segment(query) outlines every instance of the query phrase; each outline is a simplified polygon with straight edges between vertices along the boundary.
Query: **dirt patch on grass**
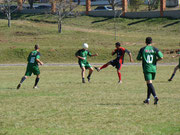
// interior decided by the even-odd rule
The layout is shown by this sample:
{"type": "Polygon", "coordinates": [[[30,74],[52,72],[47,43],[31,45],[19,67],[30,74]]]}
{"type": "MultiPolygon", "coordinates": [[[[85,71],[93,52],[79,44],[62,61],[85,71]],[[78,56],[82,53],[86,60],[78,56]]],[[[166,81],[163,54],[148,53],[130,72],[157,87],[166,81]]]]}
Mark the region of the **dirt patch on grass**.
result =
{"type": "Polygon", "coordinates": [[[165,49],[161,51],[165,54],[171,54],[176,53],[180,51],[180,49],[165,49]]]}
{"type": "Polygon", "coordinates": [[[14,33],[16,34],[14,35],[19,36],[35,36],[39,34],[32,32],[18,32],[20,31],[14,33]]]}

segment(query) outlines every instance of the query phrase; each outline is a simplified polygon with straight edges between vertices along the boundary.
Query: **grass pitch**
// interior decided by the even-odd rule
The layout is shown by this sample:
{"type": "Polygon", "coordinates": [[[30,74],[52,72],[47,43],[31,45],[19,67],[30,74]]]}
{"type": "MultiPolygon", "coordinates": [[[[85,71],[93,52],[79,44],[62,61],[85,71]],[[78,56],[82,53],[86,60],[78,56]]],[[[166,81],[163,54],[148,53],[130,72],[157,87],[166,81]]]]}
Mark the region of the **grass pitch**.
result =
{"type": "Polygon", "coordinates": [[[146,85],[143,76],[141,66],[124,66],[122,68],[122,84],[117,84],[118,78],[115,69],[111,67],[111,66],[99,72],[94,71],[91,83],[81,84],[80,69],[78,66],[41,67],[41,77],[39,85],[40,89],[36,90],[32,89],[35,77],[33,76],[24,82],[20,90],[15,89],[25,71],[25,67],[0,67],[0,78],[1,82],[0,89],[0,135],[24,135],[28,134],[35,135],[39,134],[44,135],[63,135],[67,134],[78,135],[127,135],[171,135],[169,134],[180,135],[180,99],[180,87],[179,82],[180,78],[180,74],[178,71],[173,81],[169,83],[167,80],[170,76],[174,67],[172,66],[158,66],[158,71],[154,84],[158,96],[160,100],[157,106],[153,105],[152,97],[149,105],[145,105],[141,102],[146,98],[146,85]]]}

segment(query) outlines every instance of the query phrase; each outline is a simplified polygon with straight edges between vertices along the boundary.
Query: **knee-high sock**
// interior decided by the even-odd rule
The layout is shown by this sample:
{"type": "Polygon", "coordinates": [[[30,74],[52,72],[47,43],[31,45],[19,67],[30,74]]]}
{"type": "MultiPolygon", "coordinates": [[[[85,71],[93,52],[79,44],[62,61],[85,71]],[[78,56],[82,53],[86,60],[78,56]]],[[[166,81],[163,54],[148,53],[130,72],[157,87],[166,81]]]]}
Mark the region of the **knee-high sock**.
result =
{"type": "Polygon", "coordinates": [[[150,88],[151,92],[155,99],[157,97],[156,94],[155,89],[152,83],[150,83],[149,85],[148,83],[148,88],[150,88]]]}
{"type": "Polygon", "coordinates": [[[175,75],[174,73],[173,73],[170,79],[171,81],[175,75]]]}
{"type": "Polygon", "coordinates": [[[25,75],[24,78],[23,76],[20,82],[21,85],[26,79],[25,75]]]}
{"type": "Polygon", "coordinates": [[[118,74],[119,79],[121,82],[121,72],[117,72],[118,74]]]}
{"type": "Polygon", "coordinates": [[[35,80],[35,82],[34,86],[37,86],[38,83],[40,78],[37,77],[35,80]]]}
{"type": "Polygon", "coordinates": [[[101,69],[106,68],[108,65],[109,64],[105,64],[101,67],[99,68],[101,69]]]}
{"type": "Polygon", "coordinates": [[[150,99],[151,91],[151,90],[148,86],[147,84],[147,99],[150,99]]]}

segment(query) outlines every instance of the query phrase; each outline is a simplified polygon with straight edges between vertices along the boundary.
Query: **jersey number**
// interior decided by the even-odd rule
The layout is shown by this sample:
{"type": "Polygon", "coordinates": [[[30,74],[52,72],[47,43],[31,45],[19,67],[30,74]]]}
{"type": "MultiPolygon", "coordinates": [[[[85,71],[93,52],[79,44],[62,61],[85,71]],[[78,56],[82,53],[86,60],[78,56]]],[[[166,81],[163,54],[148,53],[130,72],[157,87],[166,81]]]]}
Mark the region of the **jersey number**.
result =
{"type": "Polygon", "coordinates": [[[34,63],[35,61],[35,57],[31,57],[30,62],[30,63],[34,63]]]}
{"type": "Polygon", "coordinates": [[[147,55],[147,59],[146,62],[149,63],[153,63],[153,55],[147,55]]]}

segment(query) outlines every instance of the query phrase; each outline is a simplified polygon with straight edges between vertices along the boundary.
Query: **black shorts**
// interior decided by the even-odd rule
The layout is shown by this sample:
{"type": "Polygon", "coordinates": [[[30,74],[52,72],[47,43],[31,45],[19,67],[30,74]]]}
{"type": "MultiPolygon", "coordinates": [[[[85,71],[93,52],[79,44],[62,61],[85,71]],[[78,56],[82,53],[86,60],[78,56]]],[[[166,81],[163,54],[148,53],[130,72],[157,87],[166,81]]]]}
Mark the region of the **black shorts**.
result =
{"type": "Polygon", "coordinates": [[[109,62],[109,63],[118,70],[120,70],[122,65],[119,61],[119,60],[116,59],[109,62]]]}

